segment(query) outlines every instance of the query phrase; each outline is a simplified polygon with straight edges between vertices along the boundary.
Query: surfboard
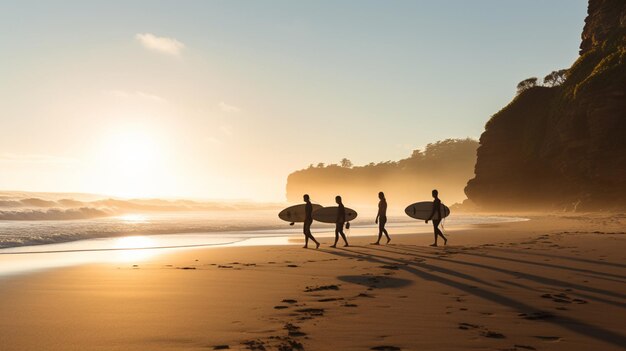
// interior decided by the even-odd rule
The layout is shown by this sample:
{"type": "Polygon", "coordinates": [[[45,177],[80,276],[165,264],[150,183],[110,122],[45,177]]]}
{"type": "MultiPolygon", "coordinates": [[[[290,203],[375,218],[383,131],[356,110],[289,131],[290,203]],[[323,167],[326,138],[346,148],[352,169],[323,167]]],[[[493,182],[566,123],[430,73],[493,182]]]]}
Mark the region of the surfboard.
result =
{"type": "MultiPolygon", "coordinates": [[[[336,205],[331,207],[325,207],[317,210],[313,212],[313,219],[319,222],[328,223],[336,223],[338,207],[336,205]]],[[[357,212],[352,209],[346,207],[345,209],[346,219],[346,223],[353,220],[358,216],[357,212]]]]}
{"type": "MultiPolygon", "coordinates": [[[[291,223],[298,222],[304,222],[305,218],[305,208],[306,204],[299,204],[301,205],[296,205],[288,207],[282,210],[278,215],[279,218],[283,220],[291,223]]],[[[313,213],[317,210],[322,208],[322,206],[317,204],[312,204],[313,213]]]]}
{"type": "MultiPolygon", "coordinates": [[[[426,201],[414,203],[405,208],[405,212],[408,216],[417,219],[423,220],[427,220],[432,213],[433,205],[433,201],[426,201]]],[[[443,204],[441,204],[440,211],[443,218],[447,217],[450,213],[449,208],[443,204]]],[[[440,219],[439,215],[436,211],[432,219],[440,219]]]]}

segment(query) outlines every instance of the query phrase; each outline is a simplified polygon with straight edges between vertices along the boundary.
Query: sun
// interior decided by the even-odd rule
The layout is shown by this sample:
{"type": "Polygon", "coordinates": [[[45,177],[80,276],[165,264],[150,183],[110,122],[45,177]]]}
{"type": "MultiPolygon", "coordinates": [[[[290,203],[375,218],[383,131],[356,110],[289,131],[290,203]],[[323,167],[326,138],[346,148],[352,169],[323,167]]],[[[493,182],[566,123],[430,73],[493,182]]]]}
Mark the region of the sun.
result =
{"type": "Polygon", "coordinates": [[[148,197],[158,193],[167,182],[167,177],[168,172],[166,152],[157,135],[147,130],[129,128],[113,132],[104,137],[100,147],[99,154],[96,161],[98,166],[100,182],[99,186],[104,193],[127,197],[148,197]]]}
{"type": "Polygon", "coordinates": [[[141,174],[153,167],[158,160],[159,150],[159,144],[149,135],[140,131],[122,131],[110,136],[105,145],[105,153],[106,161],[117,168],[130,173],[141,174]]]}

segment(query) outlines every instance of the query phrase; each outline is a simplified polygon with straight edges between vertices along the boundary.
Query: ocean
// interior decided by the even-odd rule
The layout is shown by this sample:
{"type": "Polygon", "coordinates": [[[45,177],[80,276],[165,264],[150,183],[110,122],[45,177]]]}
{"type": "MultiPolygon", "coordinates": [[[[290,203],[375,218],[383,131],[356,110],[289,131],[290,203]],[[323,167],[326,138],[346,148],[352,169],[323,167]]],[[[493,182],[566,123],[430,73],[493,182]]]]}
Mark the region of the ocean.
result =
{"type": "MultiPolygon", "coordinates": [[[[103,262],[123,262],[144,258],[166,250],[175,250],[216,246],[259,245],[281,245],[290,243],[289,238],[301,238],[301,224],[292,226],[277,217],[278,210],[227,210],[155,213],[148,213],[89,219],[65,220],[0,220],[0,276],[65,266],[103,262]]],[[[513,217],[467,215],[460,214],[451,216],[443,223],[447,228],[473,224],[515,221],[522,219],[513,217]]],[[[392,228],[411,227],[413,232],[431,232],[431,226],[404,216],[390,216],[387,226],[393,234],[392,228]]],[[[362,216],[353,222],[353,228],[372,228],[372,235],[376,234],[376,226],[373,222],[374,216],[362,216]]],[[[314,236],[333,236],[333,225],[313,223],[314,236]]]]}

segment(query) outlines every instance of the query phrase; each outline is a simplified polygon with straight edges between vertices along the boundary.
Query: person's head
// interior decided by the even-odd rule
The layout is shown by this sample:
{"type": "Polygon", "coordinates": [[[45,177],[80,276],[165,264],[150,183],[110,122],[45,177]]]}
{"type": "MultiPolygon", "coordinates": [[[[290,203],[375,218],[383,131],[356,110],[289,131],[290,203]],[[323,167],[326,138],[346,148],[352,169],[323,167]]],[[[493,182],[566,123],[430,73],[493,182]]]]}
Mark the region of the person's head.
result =
{"type": "Polygon", "coordinates": [[[342,202],[342,200],[341,195],[340,197],[339,195],[335,197],[335,200],[337,204],[341,204],[342,202]]]}
{"type": "Polygon", "coordinates": [[[385,198],[385,196],[383,192],[382,191],[378,193],[378,196],[380,200],[386,199],[385,198]]]}
{"type": "Polygon", "coordinates": [[[304,194],[303,196],[303,200],[306,202],[309,202],[310,200],[310,198],[308,194],[304,194]]]}
{"type": "Polygon", "coordinates": [[[438,190],[434,189],[433,191],[432,189],[432,196],[433,198],[437,198],[438,196],[438,190]]]}

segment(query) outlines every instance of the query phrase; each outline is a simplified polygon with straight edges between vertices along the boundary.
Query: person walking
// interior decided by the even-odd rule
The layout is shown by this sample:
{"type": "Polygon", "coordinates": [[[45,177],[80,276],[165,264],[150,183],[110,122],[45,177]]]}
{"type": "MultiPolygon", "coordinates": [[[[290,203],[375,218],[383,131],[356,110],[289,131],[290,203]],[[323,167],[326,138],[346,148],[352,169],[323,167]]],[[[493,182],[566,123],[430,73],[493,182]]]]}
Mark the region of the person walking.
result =
{"type": "Polygon", "coordinates": [[[444,245],[447,245],[447,239],[438,227],[441,222],[442,217],[441,208],[441,201],[438,197],[438,190],[432,190],[432,195],[434,199],[432,211],[430,217],[424,222],[428,223],[432,219],[434,230],[434,243],[430,245],[434,247],[438,246],[437,244],[438,236],[442,237],[444,241],[444,245]],[[435,219],[433,218],[437,215],[435,219]]]}
{"type": "Polygon", "coordinates": [[[343,228],[346,221],[346,213],[344,205],[343,205],[341,196],[336,196],[335,200],[338,206],[337,216],[336,220],[335,239],[334,243],[331,247],[336,249],[336,245],[339,239],[340,234],[345,243],[344,247],[348,247],[349,245],[344,232],[343,233],[343,228]]]}
{"type": "Polygon", "coordinates": [[[316,245],[316,249],[319,249],[320,244],[313,236],[311,232],[311,226],[313,222],[312,214],[313,208],[312,203],[311,205],[309,194],[303,195],[303,199],[305,203],[305,217],[303,229],[303,233],[305,237],[305,244],[302,248],[308,248],[309,239],[313,241],[316,245]]]}
{"type": "Polygon", "coordinates": [[[386,211],[387,213],[387,203],[383,192],[379,192],[378,196],[379,198],[378,208],[378,212],[376,218],[375,223],[377,223],[379,227],[378,240],[373,245],[379,245],[383,234],[386,236],[387,241],[387,245],[391,240],[385,227],[387,220],[386,211]]]}

